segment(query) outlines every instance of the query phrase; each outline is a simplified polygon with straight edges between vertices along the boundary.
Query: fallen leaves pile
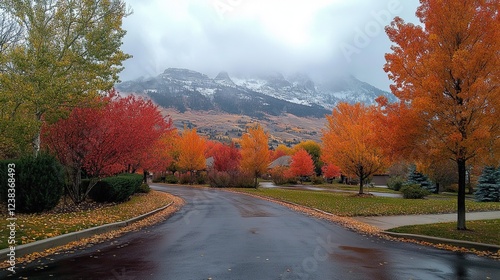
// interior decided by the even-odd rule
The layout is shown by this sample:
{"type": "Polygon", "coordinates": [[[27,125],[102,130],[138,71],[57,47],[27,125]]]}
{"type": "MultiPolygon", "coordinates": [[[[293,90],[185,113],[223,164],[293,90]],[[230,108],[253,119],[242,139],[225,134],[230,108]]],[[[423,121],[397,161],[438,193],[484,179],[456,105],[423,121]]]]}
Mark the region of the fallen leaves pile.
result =
{"type": "MultiPolygon", "coordinates": [[[[118,213],[127,213],[128,219],[141,215],[166,205],[172,202],[170,206],[148,217],[133,223],[123,228],[76,241],[69,243],[65,245],[49,249],[42,252],[37,252],[21,257],[15,259],[18,264],[25,263],[29,263],[37,259],[54,254],[59,254],[67,252],[71,252],[77,249],[91,246],[122,235],[127,232],[136,231],[140,229],[160,222],[166,219],[181,208],[184,202],[181,198],[162,192],[152,191],[147,195],[139,196],[138,204],[134,203],[123,205],[117,209],[106,209],[107,212],[101,213],[107,208],[99,209],[97,214],[109,214],[110,216],[106,218],[103,217],[98,219],[103,224],[111,222],[117,222],[116,217],[112,214],[118,215],[118,213]]],[[[75,213],[79,220],[85,217],[88,219],[94,219],[94,215],[87,213],[83,216],[79,216],[75,213]]],[[[5,268],[10,265],[6,262],[0,263],[0,268],[5,268]]],[[[84,224],[89,225],[96,222],[95,221],[84,223],[80,221],[84,224]]],[[[88,225],[86,228],[92,227],[88,225]]]]}
{"type": "Polygon", "coordinates": [[[358,221],[352,218],[339,216],[317,209],[305,206],[282,200],[259,195],[242,192],[235,190],[224,190],[226,191],[243,194],[273,202],[284,206],[298,212],[301,212],[314,217],[327,220],[341,225],[342,226],[359,233],[374,236],[388,240],[419,244],[421,245],[434,247],[440,249],[456,252],[467,253],[471,253],[479,256],[488,257],[493,259],[500,260],[500,250],[496,252],[485,251],[481,251],[474,249],[454,246],[446,244],[438,244],[424,241],[420,241],[412,239],[395,237],[383,234],[381,229],[358,221]]]}

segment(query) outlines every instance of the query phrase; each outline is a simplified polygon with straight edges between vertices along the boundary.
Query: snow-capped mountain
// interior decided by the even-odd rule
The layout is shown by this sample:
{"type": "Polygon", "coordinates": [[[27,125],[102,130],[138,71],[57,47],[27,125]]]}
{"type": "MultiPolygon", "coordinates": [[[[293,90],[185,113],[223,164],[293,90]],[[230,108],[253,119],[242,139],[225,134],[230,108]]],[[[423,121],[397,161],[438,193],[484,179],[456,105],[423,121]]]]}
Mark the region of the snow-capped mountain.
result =
{"type": "Polygon", "coordinates": [[[331,111],[336,104],[341,102],[373,104],[376,97],[382,95],[386,96],[391,100],[396,100],[392,94],[378,89],[351,76],[339,79],[335,79],[325,82],[315,82],[308,75],[299,73],[286,77],[279,73],[270,73],[254,75],[232,75],[226,72],[221,72],[213,79],[202,73],[186,69],[169,68],[157,77],[124,82],[116,86],[119,91],[127,93],[134,93],[147,95],[160,105],[166,107],[173,107],[182,112],[189,109],[194,110],[218,110],[229,113],[240,114],[252,116],[277,115],[288,113],[298,116],[322,117],[331,111]]]}

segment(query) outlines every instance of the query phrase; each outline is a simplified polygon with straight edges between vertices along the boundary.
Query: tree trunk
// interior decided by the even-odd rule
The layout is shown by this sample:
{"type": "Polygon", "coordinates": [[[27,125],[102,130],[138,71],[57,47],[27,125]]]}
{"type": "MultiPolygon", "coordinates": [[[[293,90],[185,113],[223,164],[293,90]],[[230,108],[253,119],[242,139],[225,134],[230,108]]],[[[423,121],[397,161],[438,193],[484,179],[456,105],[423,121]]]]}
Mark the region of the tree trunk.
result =
{"type": "Polygon", "coordinates": [[[466,161],[463,159],[457,159],[458,173],[458,190],[457,203],[458,207],[457,214],[458,212],[457,221],[457,230],[466,230],[466,222],[465,215],[466,211],[465,202],[466,177],[466,161]]]}
{"type": "Polygon", "coordinates": [[[364,193],[363,188],[363,181],[360,177],[359,188],[360,186],[359,190],[359,194],[363,194],[364,193]]]}
{"type": "Polygon", "coordinates": [[[143,179],[144,183],[148,184],[147,183],[147,173],[148,173],[144,168],[143,173],[143,179]]]}
{"type": "Polygon", "coordinates": [[[41,130],[38,130],[37,134],[35,136],[32,141],[33,151],[35,157],[37,157],[39,153],[41,145],[41,130]]]}
{"type": "MultiPolygon", "coordinates": [[[[41,133],[42,125],[40,125],[37,132],[32,141],[32,144],[34,157],[37,157],[40,151],[41,147],[41,133]]],[[[43,113],[42,113],[37,110],[35,117],[36,121],[42,124],[42,117],[43,113]]]]}
{"type": "Polygon", "coordinates": [[[363,166],[360,166],[359,169],[359,194],[363,194],[364,193],[363,190],[363,185],[364,177],[363,166]]]}
{"type": "Polygon", "coordinates": [[[255,174],[254,181],[254,188],[257,189],[258,189],[258,174],[255,174]]]}

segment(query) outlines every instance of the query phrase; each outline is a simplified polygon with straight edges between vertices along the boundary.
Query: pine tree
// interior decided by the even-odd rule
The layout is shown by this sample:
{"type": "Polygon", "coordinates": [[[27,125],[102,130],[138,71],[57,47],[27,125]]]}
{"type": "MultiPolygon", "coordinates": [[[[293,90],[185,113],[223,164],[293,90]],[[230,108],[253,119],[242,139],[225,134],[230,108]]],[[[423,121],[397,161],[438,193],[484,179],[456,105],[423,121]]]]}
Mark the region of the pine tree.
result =
{"type": "Polygon", "coordinates": [[[435,193],[437,189],[435,185],[423,174],[417,171],[415,166],[414,165],[410,167],[410,171],[409,171],[407,184],[411,185],[416,184],[420,185],[423,188],[429,191],[430,192],[435,193]]]}
{"type": "Polygon", "coordinates": [[[500,169],[496,169],[495,167],[490,166],[486,166],[483,170],[482,175],[480,176],[475,194],[476,201],[485,202],[499,202],[500,184],[500,169]]]}

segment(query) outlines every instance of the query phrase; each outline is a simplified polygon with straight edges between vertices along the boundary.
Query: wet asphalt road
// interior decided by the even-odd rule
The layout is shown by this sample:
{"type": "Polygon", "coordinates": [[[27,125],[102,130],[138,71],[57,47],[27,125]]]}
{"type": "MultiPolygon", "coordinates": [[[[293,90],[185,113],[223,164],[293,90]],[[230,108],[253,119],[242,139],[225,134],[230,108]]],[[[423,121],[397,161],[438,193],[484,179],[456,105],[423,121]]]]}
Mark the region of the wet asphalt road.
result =
{"type": "Polygon", "coordinates": [[[127,234],[121,238],[69,254],[63,254],[44,259],[40,263],[32,264],[9,279],[27,278],[28,279],[116,279],[120,280],[147,279],[367,279],[500,279],[500,262],[471,255],[460,254],[411,244],[388,241],[357,234],[332,223],[303,215],[276,204],[247,196],[210,189],[200,189],[157,185],[152,188],[166,191],[184,198],[187,203],[182,209],[163,223],[140,231],[127,234]]]}

